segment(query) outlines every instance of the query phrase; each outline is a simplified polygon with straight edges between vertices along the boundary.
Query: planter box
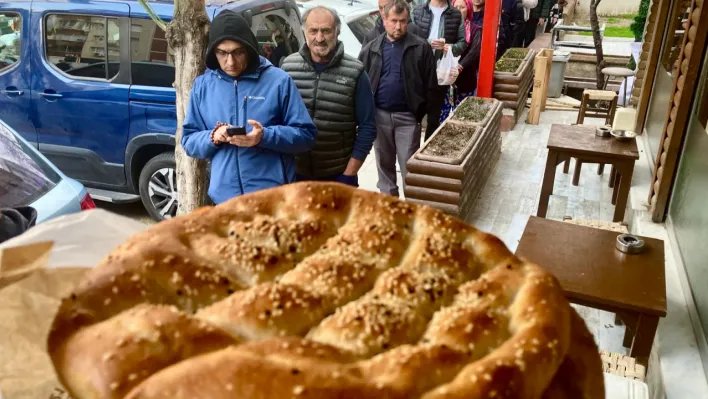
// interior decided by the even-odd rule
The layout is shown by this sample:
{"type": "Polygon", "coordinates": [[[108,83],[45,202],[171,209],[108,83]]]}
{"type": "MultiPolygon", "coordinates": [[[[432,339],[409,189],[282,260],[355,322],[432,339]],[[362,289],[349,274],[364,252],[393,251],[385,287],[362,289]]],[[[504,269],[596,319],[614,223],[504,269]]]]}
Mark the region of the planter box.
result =
{"type": "Polygon", "coordinates": [[[493,99],[471,97],[465,99],[434,133],[431,137],[413,157],[421,160],[453,165],[460,165],[466,158],[470,151],[479,139],[479,138],[485,134],[482,130],[489,126],[496,113],[500,111],[502,105],[497,101],[493,99]],[[470,139],[460,152],[453,156],[448,157],[425,154],[426,150],[438,139],[440,135],[448,126],[453,126],[458,128],[467,128],[474,131],[470,139]],[[476,122],[463,120],[460,114],[461,107],[466,103],[473,100],[482,101],[490,106],[485,116],[482,120],[476,122]]]}
{"type": "Polygon", "coordinates": [[[453,113],[424,145],[407,163],[408,171],[405,182],[405,195],[407,200],[437,208],[466,220],[470,213],[475,202],[498,160],[501,152],[501,130],[502,105],[498,100],[485,99],[493,104],[482,123],[462,122],[456,121],[453,113]],[[426,147],[447,124],[464,125],[477,131],[465,147],[466,151],[460,154],[460,163],[450,163],[451,158],[445,158],[445,162],[430,160],[421,154],[426,147]]]}
{"type": "Polygon", "coordinates": [[[525,52],[518,68],[513,72],[505,72],[495,71],[494,76],[495,80],[493,97],[503,102],[504,108],[513,110],[515,114],[514,117],[514,124],[518,120],[526,104],[533,81],[534,73],[534,59],[537,51],[529,49],[518,49],[514,48],[509,50],[501,57],[500,62],[504,60],[513,60],[516,58],[509,58],[508,54],[516,52],[525,52]]]}

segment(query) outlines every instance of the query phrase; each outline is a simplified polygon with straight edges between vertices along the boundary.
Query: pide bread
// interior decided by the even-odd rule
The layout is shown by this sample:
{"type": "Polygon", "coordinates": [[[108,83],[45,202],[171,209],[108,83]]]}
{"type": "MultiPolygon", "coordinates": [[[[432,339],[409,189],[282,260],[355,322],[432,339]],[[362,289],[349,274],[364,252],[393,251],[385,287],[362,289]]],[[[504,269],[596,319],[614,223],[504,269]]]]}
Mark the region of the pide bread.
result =
{"type": "Polygon", "coordinates": [[[501,241],[435,209],[334,183],[298,183],[238,197],[226,203],[163,222],[129,239],[104,259],[62,303],[48,338],[48,349],[57,374],[74,399],[101,398],[247,398],[251,399],[312,398],[546,398],[596,399],[605,397],[599,352],[582,319],[571,309],[556,279],[540,267],[514,257],[501,241]]]}

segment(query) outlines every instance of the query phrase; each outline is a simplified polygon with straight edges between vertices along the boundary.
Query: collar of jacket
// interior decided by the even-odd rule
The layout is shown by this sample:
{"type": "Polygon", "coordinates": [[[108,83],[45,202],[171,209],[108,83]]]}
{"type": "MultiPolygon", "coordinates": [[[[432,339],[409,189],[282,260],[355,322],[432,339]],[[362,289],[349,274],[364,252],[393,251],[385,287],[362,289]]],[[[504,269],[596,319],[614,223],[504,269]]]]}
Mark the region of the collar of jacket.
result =
{"type": "MultiPolygon", "coordinates": [[[[371,51],[380,54],[382,49],[383,44],[387,37],[387,34],[384,33],[373,42],[371,46],[371,51]]],[[[404,47],[403,49],[404,53],[409,47],[414,47],[418,45],[412,35],[413,34],[407,33],[403,40],[404,47]]]]}
{"type": "MultiPolygon", "coordinates": [[[[340,64],[341,61],[344,56],[344,46],[342,42],[338,41],[336,46],[334,50],[334,55],[326,65],[325,70],[335,67],[340,64]]],[[[312,58],[310,50],[306,43],[301,48],[299,52],[305,61],[314,69],[314,62],[312,58]]]]}
{"type": "MultiPolygon", "coordinates": [[[[447,7],[443,12],[443,14],[445,14],[449,12],[451,10],[452,6],[451,2],[450,0],[446,0],[447,7]]],[[[430,1],[428,1],[425,5],[425,9],[428,11],[432,12],[432,10],[430,8],[430,1]]]]}
{"type": "Polygon", "coordinates": [[[258,80],[262,71],[262,67],[260,66],[253,72],[244,74],[237,77],[233,77],[225,73],[223,70],[219,69],[217,70],[209,69],[217,78],[231,82],[245,79],[254,80],[258,80]]]}

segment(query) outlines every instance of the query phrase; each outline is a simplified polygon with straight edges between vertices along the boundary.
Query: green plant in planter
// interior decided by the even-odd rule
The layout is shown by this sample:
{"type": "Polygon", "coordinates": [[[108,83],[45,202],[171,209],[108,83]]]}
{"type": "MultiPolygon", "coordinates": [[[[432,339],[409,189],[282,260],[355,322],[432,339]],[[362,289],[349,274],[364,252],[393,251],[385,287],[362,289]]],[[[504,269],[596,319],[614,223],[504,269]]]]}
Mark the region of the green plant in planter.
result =
{"type": "Polygon", "coordinates": [[[459,157],[469,142],[478,131],[478,127],[474,126],[468,126],[452,124],[449,123],[444,125],[422,152],[423,154],[428,155],[452,158],[459,157]]]}
{"type": "Polygon", "coordinates": [[[528,54],[529,49],[523,48],[510,48],[510,49],[506,51],[504,55],[501,57],[504,59],[524,59],[528,54]]]}
{"type": "Polygon", "coordinates": [[[483,121],[490,109],[490,103],[476,97],[468,97],[456,108],[453,114],[453,119],[455,120],[467,122],[479,122],[483,121]]]}
{"type": "Polygon", "coordinates": [[[512,73],[516,72],[518,68],[519,68],[523,61],[522,59],[516,59],[502,58],[496,63],[495,70],[499,72],[507,72],[512,73]]]}

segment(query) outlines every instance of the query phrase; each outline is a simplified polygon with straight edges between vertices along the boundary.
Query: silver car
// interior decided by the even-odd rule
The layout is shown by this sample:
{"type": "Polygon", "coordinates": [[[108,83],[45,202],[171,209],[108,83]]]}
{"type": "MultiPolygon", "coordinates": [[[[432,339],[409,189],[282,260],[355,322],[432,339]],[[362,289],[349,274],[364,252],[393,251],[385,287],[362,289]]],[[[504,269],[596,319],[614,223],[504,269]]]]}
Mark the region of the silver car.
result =
{"type": "Polygon", "coordinates": [[[67,177],[52,164],[31,144],[24,139],[4,122],[0,120],[0,208],[11,208],[23,206],[31,206],[38,212],[36,224],[59,216],[79,212],[83,210],[95,208],[94,202],[82,184],[67,177]]]}

